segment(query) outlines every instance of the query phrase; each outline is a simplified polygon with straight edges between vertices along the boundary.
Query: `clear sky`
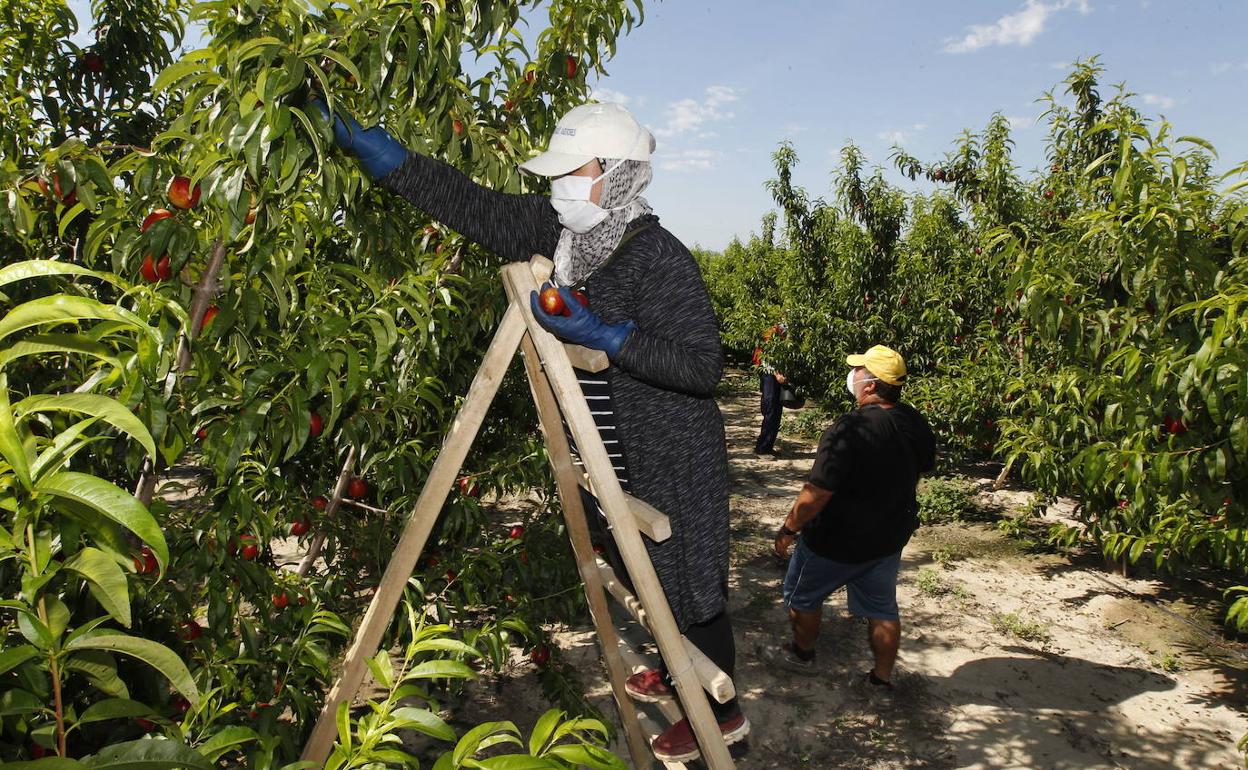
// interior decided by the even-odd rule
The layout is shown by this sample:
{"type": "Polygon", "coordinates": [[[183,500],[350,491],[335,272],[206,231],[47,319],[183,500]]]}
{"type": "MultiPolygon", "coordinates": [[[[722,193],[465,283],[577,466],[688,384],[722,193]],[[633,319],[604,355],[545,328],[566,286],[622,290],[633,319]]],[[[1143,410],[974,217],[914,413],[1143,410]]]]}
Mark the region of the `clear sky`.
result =
{"type": "Polygon", "coordinates": [[[1042,166],[1044,127],[1032,124],[1043,108],[1034,100],[1065,78],[1072,60],[1098,53],[1105,68],[1103,96],[1124,81],[1146,112],[1167,117],[1180,133],[1205,137],[1218,148],[1222,170],[1248,158],[1248,1],[1158,0],[871,0],[670,0],[647,3],[645,23],[622,41],[598,95],[620,99],[658,134],[655,179],[646,195],[667,227],[687,243],[720,249],[735,235],[747,236],[773,206],[763,183],[774,175],[769,156],[783,138],[793,141],[801,161],[795,177],[814,196],[826,194],[840,147],[852,138],[875,163],[888,165],[889,148],[898,142],[923,160],[938,160],[964,128],[981,128],[996,110],[1015,120],[1018,161],[1025,171],[1042,166]]]}
{"type": "MultiPolygon", "coordinates": [[[[1016,126],[1017,158],[1024,171],[1042,166],[1044,127],[1033,125],[1042,108],[1035,100],[1067,76],[1071,61],[1098,53],[1105,68],[1103,95],[1124,81],[1146,112],[1168,118],[1180,133],[1206,137],[1219,149],[1222,170],[1248,158],[1248,0],[647,0],[645,23],[619,42],[618,53],[595,90],[601,99],[622,101],[657,134],[656,173],[647,196],[666,226],[688,244],[722,249],[734,235],[747,236],[773,204],[763,185],[774,173],[769,157],[782,139],[792,140],[801,160],[795,179],[816,197],[829,190],[829,174],[845,141],[854,140],[874,163],[886,165],[895,142],[924,160],[938,160],[964,128],[981,129],[996,110],[1010,117],[1016,126]]],[[[545,20],[539,8],[525,37],[535,34],[545,20]]],[[[88,18],[87,0],[69,0],[82,19],[88,18]]]]}

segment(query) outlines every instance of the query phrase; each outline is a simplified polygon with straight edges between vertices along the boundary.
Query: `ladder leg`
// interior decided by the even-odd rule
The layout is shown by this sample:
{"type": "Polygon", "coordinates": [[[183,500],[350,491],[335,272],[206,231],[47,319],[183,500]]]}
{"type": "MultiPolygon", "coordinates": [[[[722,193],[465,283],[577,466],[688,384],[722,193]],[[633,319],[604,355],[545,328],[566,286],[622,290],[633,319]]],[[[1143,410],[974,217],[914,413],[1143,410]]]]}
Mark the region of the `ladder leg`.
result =
{"type": "Polygon", "coordinates": [[[538,287],[531,266],[514,262],[502,269],[505,288],[513,306],[520,306],[532,342],[540,355],[550,384],[580,451],[580,456],[613,530],[616,541],[650,621],[651,631],[672,677],[701,752],[702,760],[711,770],[727,770],[735,767],[705,693],[694,672],[692,663],[636,524],[629,512],[627,499],[621,488],[562,344],[540,326],[531,314],[528,296],[538,287]]]}
{"type": "Polygon", "coordinates": [[[329,754],[336,736],[336,715],[339,705],[355,697],[367,671],[366,660],[375,653],[401,599],[403,591],[450,490],[525,332],[523,317],[513,302],[504,315],[461,407],[445,439],[415,506],[409,515],[389,563],[344,659],[342,673],[328,694],[315,727],[305,747],[301,759],[322,767],[329,754]]]}
{"type": "Polygon", "coordinates": [[[545,433],[549,457],[556,481],[564,517],[596,631],[608,672],[608,676],[634,766],[639,770],[652,767],[653,758],[637,720],[637,708],[623,686],[629,673],[619,651],[619,639],[610,614],[600,573],[596,566],[578,481],[579,473],[573,466],[568,442],[562,427],[558,406],[530,336],[525,334],[522,345],[526,370],[540,420],[545,433]]]}

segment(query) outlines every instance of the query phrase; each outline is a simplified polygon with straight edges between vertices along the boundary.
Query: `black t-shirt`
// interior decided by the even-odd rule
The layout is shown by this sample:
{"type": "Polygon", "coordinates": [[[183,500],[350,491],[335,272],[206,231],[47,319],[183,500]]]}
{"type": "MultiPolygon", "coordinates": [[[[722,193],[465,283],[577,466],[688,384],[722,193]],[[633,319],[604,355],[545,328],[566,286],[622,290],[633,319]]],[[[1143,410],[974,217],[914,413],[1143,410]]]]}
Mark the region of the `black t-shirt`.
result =
{"type": "Polygon", "coordinates": [[[834,494],[821,512],[801,530],[806,546],[825,558],[847,563],[860,563],[894,553],[903,548],[918,525],[916,491],[919,475],[935,467],[935,437],[926,419],[908,404],[900,403],[891,408],[869,405],[845,414],[822,434],[809,482],[834,494]]]}

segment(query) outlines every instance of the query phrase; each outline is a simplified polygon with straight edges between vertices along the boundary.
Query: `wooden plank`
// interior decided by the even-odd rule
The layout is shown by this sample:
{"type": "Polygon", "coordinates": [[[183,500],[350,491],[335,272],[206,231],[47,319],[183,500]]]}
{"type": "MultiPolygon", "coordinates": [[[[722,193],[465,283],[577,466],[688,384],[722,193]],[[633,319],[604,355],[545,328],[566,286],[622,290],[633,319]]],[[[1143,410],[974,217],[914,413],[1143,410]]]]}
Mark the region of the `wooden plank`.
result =
{"type": "Polygon", "coordinates": [[[579,369],[594,373],[605,370],[609,365],[609,360],[603,351],[565,343],[563,347],[568,358],[573,366],[579,369]]]}
{"type": "Polygon", "coordinates": [[[558,405],[530,337],[526,334],[521,343],[525,367],[542,428],[545,434],[548,455],[555,478],[565,522],[606,666],[607,672],[634,768],[650,768],[654,760],[649,743],[638,724],[636,705],[628,695],[624,685],[629,673],[619,653],[620,640],[612,619],[601,576],[594,563],[594,554],[586,517],[577,481],[581,473],[573,466],[570,447],[562,426],[558,405]]]}
{"type": "Polygon", "coordinates": [[[335,719],[339,705],[354,698],[367,672],[366,660],[376,653],[380,641],[391,621],[404,589],[493,399],[525,332],[524,318],[513,303],[504,315],[457,415],[451,426],[418,499],[406,522],[392,557],[343,661],[343,671],[327,695],[315,727],[306,743],[301,759],[322,768],[332,748],[337,732],[335,719]]]}
{"type": "MultiPolygon", "coordinates": [[[[544,364],[547,376],[591,480],[591,484],[612,528],[617,546],[645,608],[653,636],[670,671],[700,749],[703,762],[712,770],[728,770],[735,767],[701,685],[694,673],[692,662],[638,530],[597,429],[574,372],[560,342],[542,328],[532,316],[529,301],[511,303],[520,309],[532,340],[544,364]]],[[[503,267],[503,277],[509,296],[526,298],[538,287],[529,265],[514,264],[503,267]]]]}
{"type": "MultiPolygon", "coordinates": [[[[644,501],[625,493],[624,496],[627,501],[629,510],[632,514],[636,524],[642,533],[655,542],[660,542],[671,537],[671,530],[670,521],[666,515],[644,501]]],[[[582,487],[593,494],[587,474],[580,472],[578,476],[578,481],[582,487]]]]}
{"type": "MultiPolygon", "coordinates": [[[[725,703],[735,695],[735,686],[730,678],[685,637],[681,634],[680,638],[692,662],[694,673],[704,689],[720,703],[725,703]]],[[[619,580],[614,571],[605,561],[597,558],[596,563],[604,584],[609,592],[634,618],[641,625],[649,631],[650,627],[643,605],[619,580]]]]}

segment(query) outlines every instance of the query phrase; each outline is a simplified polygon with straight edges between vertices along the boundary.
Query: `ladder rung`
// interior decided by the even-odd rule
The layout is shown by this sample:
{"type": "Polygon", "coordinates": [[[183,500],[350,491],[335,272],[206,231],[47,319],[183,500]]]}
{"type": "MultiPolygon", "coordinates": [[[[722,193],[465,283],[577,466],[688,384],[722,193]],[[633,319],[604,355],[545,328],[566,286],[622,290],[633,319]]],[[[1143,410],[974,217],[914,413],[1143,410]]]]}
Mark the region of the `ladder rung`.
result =
{"type": "Polygon", "coordinates": [[[563,347],[573,367],[590,372],[598,372],[608,368],[609,360],[603,351],[565,343],[563,347]]]}
{"type": "MultiPolygon", "coordinates": [[[[706,691],[720,703],[724,703],[734,698],[735,690],[732,680],[682,634],[681,640],[689,656],[696,676],[706,691]]],[[[595,561],[602,578],[603,584],[614,598],[623,605],[641,626],[650,631],[644,609],[638,599],[619,581],[612,568],[599,557],[595,561]]]]}
{"type": "MultiPolygon", "coordinates": [[[[661,542],[671,537],[670,519],[666,515],[644,501],[625,493],[624,496],[629,506],[629,511],[632,515],[639,530],[654,542],[661,542]]],[[[592,494],[587,474],[582,473],[579,482],[581,486],[592,494]]]]}

